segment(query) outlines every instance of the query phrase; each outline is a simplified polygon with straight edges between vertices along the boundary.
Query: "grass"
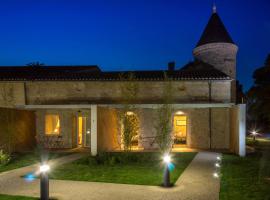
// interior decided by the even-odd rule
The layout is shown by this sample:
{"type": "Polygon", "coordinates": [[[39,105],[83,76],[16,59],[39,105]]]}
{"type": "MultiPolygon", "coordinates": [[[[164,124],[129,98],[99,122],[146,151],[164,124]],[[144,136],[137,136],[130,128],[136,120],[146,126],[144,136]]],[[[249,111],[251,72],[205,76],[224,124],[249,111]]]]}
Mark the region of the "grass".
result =
{"type": "Polygon", "coordinates": [[[36,200],[39,198],[30,197],[18,196],[4,195],[0,194],[0,200],[36,200]]]}
{"type": "MultiPolygon", "coordinates": [[[[133,156],[139,158],[139,161],[135,162],[125,163],[110,164],[110,163],[101,164],[97,164],[89,163],[89,158],[83,158],[77,161],[60,166],[55,169],[51,172],[51,178],[55,179],[83,181],[100,182],[118,183],[127,184],[150,185],[161,185],[163,176],[164,165],[160,158],[160,154],[156,153],[133,153],[133,156]]],[[[180,175],[192,160],[196,153],[177,153],[173,154],[173,161],[175,168],[171,174],[171,183],[175,183],[180,175]]],[[[119,156],[121,157],[120,153],[114,153],[114,156],[119,156]]]]}
{"type": "MultiPolygon", "coordinates": [[[[29,152],[27,153],[17,153],[12,155],[12,158],[9,164],[2,166],[0,164],[0,173],[2,172],[27,166],[40,162],[40,155],[36,152],[29,152]]],[[[68,155],[65,153],[50,153],[49,155],[49,159],[53,159],[64,155],[68,155]]]]}
{"type": "Polygon", "coordinates": [[[255,143],[251,140],[247,140],[247,144],[252,145],[256,151],[247,155],[247,156],[243,158],[233,155],[225,154],[223,156],[221,173],[222,173],[221,183],[220,200],[236,200],[240,199],[247,200],[253,200],[257,199],[264,200],[270,200],[270,195],[269,191],[270,187],[270,140],[262,139],[258,139],[255,143]]]}

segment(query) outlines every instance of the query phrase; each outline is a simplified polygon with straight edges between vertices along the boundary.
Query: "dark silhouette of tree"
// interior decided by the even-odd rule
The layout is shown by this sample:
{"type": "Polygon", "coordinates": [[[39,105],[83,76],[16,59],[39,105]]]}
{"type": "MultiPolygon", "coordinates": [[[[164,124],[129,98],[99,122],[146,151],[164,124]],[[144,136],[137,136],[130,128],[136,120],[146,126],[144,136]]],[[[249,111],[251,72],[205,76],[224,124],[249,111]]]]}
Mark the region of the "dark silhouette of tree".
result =
{"type": "Polygon", "coordinates": [[[244,92],[243,91],[243,87],[241,83],[240,85],[240,83],[237,79],[236,84],[236,102],[237,104],[246,103],[246,97],[244,92]]]}
{"type": "Polygon", "coordinates": [[[258,129],[263,132],[270,132],[270,54],[269,54],[263,66],[255,70],[253,74],[254,84],[250,89],[247,94],[247,104],[248,122],[249,128],[253,128],[258,129]]]}
{"type": "Polygon", "coordinates": [[[37,67],[44,66],[45,64],[38,61],[36,62],[31,62],[25,65],[28,65],[26,66],[37,67]]]}

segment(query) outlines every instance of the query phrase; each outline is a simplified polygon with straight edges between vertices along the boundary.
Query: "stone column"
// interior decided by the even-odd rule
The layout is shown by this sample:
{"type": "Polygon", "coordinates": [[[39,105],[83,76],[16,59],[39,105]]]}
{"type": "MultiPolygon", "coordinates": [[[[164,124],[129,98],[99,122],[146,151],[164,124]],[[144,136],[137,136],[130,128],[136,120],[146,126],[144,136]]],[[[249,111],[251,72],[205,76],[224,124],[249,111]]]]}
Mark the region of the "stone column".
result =
{"type": "Polygon", "coordinates": [[[91,154],[94,156],[98,155],[97,154],[97,105],[91,105],[91,154]]]}

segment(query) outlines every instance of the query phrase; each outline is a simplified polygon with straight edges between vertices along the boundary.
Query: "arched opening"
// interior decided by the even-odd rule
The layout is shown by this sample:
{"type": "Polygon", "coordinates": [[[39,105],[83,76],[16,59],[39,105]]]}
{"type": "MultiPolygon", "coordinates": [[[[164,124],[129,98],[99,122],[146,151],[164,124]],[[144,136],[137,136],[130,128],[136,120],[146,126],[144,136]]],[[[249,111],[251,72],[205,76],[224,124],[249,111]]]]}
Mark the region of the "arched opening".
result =
{"type": "Polygon", "coordinates": [[[122,119],[122,124],[121,122],[122,128],[121,134],[122,148],[125,150],[134,150],[138,149],[139,141],[139,120],[137,114],[131,111],[129,111],[125,113],[122,119]]]}
{"type": "Polygon", "coordinates": [[[174,146],[186,145],[187,141],[187,116],[183,114],[185,113],[180,112],[176,112],[173,118],[173,130],[174,146]]]}

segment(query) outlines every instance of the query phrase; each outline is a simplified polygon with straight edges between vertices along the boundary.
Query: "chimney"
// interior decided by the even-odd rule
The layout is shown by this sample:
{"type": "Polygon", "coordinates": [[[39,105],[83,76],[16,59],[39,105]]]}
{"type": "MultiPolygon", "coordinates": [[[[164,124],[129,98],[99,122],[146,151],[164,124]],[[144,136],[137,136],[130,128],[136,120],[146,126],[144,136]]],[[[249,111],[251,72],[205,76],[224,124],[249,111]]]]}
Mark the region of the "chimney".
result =
{"type": "Polygon", "coordinates": [[[175,62],[173,61],[171,62],[169,62],[168,65],[168,71],[174,71],[175,69],[175,62]]]}

